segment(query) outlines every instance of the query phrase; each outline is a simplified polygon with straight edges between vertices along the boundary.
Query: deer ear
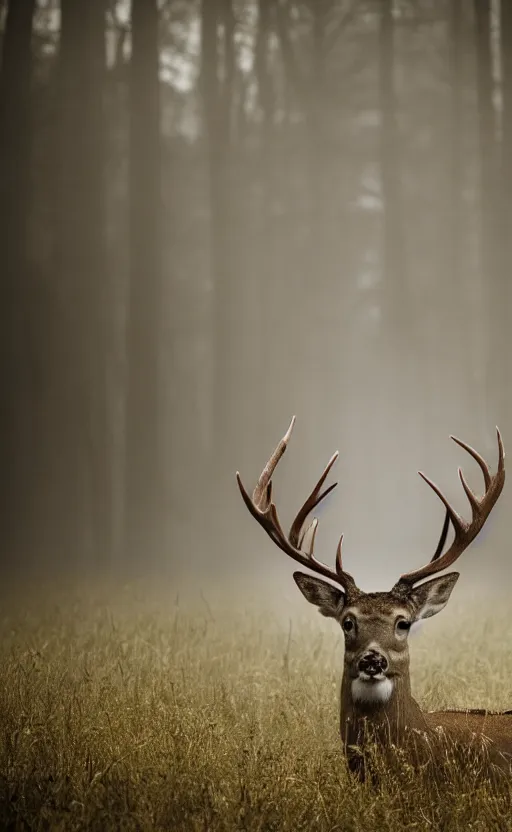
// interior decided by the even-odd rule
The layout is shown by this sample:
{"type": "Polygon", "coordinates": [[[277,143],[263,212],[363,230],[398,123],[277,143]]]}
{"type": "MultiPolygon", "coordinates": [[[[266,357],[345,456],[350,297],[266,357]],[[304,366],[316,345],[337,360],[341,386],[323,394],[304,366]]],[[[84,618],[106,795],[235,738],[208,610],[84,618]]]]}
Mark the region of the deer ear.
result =
{"type": "Polygon", "coordinates": [[[308,601],[318,607],[321,614],[327,617],[338,617],[345,603],[345,596],[343,592],[331,584],[305,573],[295,572],[293,577],[298,587],[306,599],[308,601]]]}
{"type": "Polygon", "coordinates": [[[411,593],[410,598],[415,608],[415,620],[418,621],[435,615],[443,609],[447,604],[453,589],[459,577],[459,573],[454,572],[428,581],[418,587],[411,593]]]}

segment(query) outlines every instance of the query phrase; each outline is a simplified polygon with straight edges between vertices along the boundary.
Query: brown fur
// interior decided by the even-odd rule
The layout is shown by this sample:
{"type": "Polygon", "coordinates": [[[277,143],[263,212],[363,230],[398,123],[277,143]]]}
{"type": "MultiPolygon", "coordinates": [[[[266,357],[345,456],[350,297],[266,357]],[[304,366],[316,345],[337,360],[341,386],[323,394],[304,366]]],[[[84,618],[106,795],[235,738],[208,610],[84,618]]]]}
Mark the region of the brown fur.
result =
{"type": "Polygon", "coordinates": [[[384,750],[392,748],[413,749],[415,761],[422,763],[436,755],[435,747],[446,749],[446,742],[464,752],[470,747],[483,749],[490,763],[509,773],[512,762],[512,712],[493,713],[475,709],[424,712],[412,696],[410,679],[408,633],[399,631],[396,625],[397,617],[412,621],[432,615],[432,605],[443,605],[447,602],[451,588],[458,576],[443,576],[408,592],[364,593],[356,588],[345,594],[317,578],[295,572],[295,580],[307,599],[318,606],[322,614],[335,618],[342,627],[347,617],[356,623],[351,633],[345,633],[345,652],[340,705],[340,734],[352,769],[364,777],[361,753],[369,736],[384,750]],[[386,675],[393,680],[392,694],[386,703],[355,701],[352,692],[352,681],[358,677],[358,659],[370,645],[376,645],[390,663],[386,675]]]}
{"type": "Polygon", "coordinates": [[[353,747],[363,745],[369,733],[382,749],[389,751],[395,746],[407,749],[412,743],[415,759],[424,762],[426,749],[433,761],[439,740],[442,753],[446,751],[445,740],[459,746],[465,756],[475,741],[485,748],[491,761],[501,768],[509,771],[512,763],[512,719],[509,713],[489,714],[472,711],[451,711],[423,713],[411,694],[409,671],[408,628],[416,621],[433,616],[444,608],[459,577],[459,573],[441,574],[455,562],[480,532],[502,491],[505,482],[504,449],[500,433],[497,428],[498,456],[497,472],[493,475],[484,459],[470,446],[455,437],[450,437],[478,463],[485,480],[485,494],[479,499],[470,489],[459,467],[459,477],[471,507],[471,521],[467,522],[460,517],[436,485],[426,475],[420,474],[442,501],[447,511],[436,551],[430,561],[420,568],[402,575],[390,592],[367,594],[358,589],[352,576],[344,570],[342,559],[342,534],[337,548],[335,571],[315,558],[313,553],[318,522],[315,518],[306,528],[307,518],[316,506],[331,492],[335,484],[321,490],[338,454],[334,454],[311,493],[295,517],[288,536],[284,534],[272,496],[272,475],[288,444],[295,421],[294,416],[288,430],[267,462],[250,498],[237,472],[237,479],[242,497],[249,511],[278,547],[295,561],[335,583],[329,583],[305,573],[295,572],[294,578],[299,588],[309,602],[315,604],[323,615],[337,619],[345,632],[345,657],[341,696],[341,736],[350,759],[354,759],[353,747]],[[450,524],[455,532],[448,550],[443,552],[450,524]],[[439,577],[421,583],[433,574],[439,577]]]}

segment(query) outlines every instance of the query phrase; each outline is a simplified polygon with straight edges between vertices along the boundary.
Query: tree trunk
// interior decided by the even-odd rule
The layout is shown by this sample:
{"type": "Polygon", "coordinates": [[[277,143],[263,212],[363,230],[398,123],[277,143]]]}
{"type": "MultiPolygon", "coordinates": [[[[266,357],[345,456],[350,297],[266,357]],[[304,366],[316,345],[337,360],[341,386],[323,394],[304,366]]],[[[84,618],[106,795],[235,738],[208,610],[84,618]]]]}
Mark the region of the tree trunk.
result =
{"type": "Polygon", "coordinates": [[[127,409],[125,541],[128,558],[132,567],[139,568],[144,560],[155,561],[157,553],[163,549],[164,488],[161,423],[160,370],[161,314],[161,166],[158,7],[156,0],[132,0],[132,50],[130,84],[130,292],[128,326],[128,384],[127,409]]]}
{"type": "MultiPolygon", "coordinates": [[[[303,465],[313,471],[318,464],[318,424],[311,412],[311,402],[316,402],[325,413],[330,413],[325,393],[326,387],[335,390],[339,383],[339,363],[333,373],[332,364],[324,359],[325,350],[342,357],[347,356],[346,325],[344,305],[339,303],[340,294],[335,288],[340,268],[331,246],[331,212],[329,200],[332,159],[328,155],[330,144],[327,138],[329,107],[326,85],[327,30],[328,14],[331,4],[330,0],[317,0],[312,4],[311,51],[308,76],[303,86],[306,115],[306,133],[307,205],[309,225],[308,257],[304,261],[305,272],[302,277],[307,290],[307,307],[303,309],[306,324],[303,328],[299,400],[301,409],[309,417],[302,429],[304,437],[303,465]],[[318,328],[326,334],[323,338],[318,338],[318,328]],[[315,322],[313,327],[308,326],[309,322],[315,322]]],[[[334,411],[331,416],[343,441],[345,414],[334,411]]],[[[337,104],[341,109],[344,103],[338,98],[337,104]]],[[[346,367],[341,370],[342,377],[346,377],[346,367]]],[[[336,238],[341,234],[338,228],[336,238]]]]}
{"type": "Polygon", "coordinates": [[[450,141],[448,145],[447,172],[447,193],[445,213],[442,219],[444,231],[443,259],[440,270],[442,283],[438,291],[442,292],[445,301],[436,313],[437,326],[433,323],[432,332],[442,328],[446,334],[441,345],[436,343],[435,362],[431,376],[436,387],[431,390],[435,410],[431,411],[431,420],[436,418],[440,396],[445,399],[444,418],[461,422],[461,428],[470,436],[474,426],[479,425],[478,410],[474,405],[474,382],[475,375],[474,358],[464,340],[463,331],[471,305],[471,284],[466,287],[471,264],[467,255],[466,237],[468,233],[464,192],[466,137],[465,89],[467,85],[466,66],[464,58],[466,39],[468,35],[464,5],[462,0],[451,0],[449,28],[451,91],[447,102],[450,141]]]}
{"type": "Polygon", "coordinates": [[[202,0],[202,42],[201,75],[204,125],[207,142],[209,189],[211,269],[214,287],[213,326],[214,373],[214,438],[210,470],[217,489],[223,493],[230,487],[228,476],[232,468],[232,431],[235,417],[233,392],[239,359],[239,351],[233,343],[233,326],[234,290],[232,253],[233,233],[229,176],[230,126],[231,101],[228,92],[234,86],[231,74],[234,70],[232,55],[232,25],[226,22],[232,19],[231,1],[226,0],[221,4],[202,0]],[[221,69],[219,35],[222,26],[224,37],[224,82],[220,82],[221,69]]]}
{"type": "MultiPolygon", "coordinates": [[[[503,172],[502,182],[507,201],[512,198],[512,6],[505,0],[500,3],[501,17],[500,23],[501,37],[503,112],[503,121],[502,126],[503,148],[502,158],[503,172]]],[[[507,234],[508,246],[507,258],[510,264],[512,257],[512,236],[507,234]]]]}
{"type": "Polygon", "coordinates": [[[84,561],[104,562],[110,555],[111,491],[106,387],[107,331],[106,285],[107,277],[105,231],[105,134],[104,111],[105,51],[105,0],[88,0],[78,8],[74,0],[61,0],[61,35],[58,72],[59,98],[59,120],[55,260],[60,289],[62,327],[59,357],[61,364],[55,368],[55,432],[52,459],[61,463],[55,508],[55,527],[61,530],[59,542],[70,558],[74,552],[84,561]]]}
{"type": "Polygon", "coordinates": [[[5,550],[14,553],[27,524],[26,505],[31,484],[31,431],[26,429],[28,419],[33,412],[30,382],[30,338],[23,325],[26,305],[30,302],[27,223],[30,212],[31,183],[30,174],[32,134],[31,108],[32,53],[31,42],[35,0],[11,0],[7,9],[0,73],[0,250],[2,254],[1,284],[2,296],[0,334],[1,400],[0,411],[1,483],[2,523],[0,531],[5,550]]]}
{"type": "Polygon", "coordinates": [[[401,172],[395,84],[395,63],[393,5],[393,0],[381,0],[382,7],[381,14],[379,66],[381,127],[381,183],[383,210],[382,244],[383,248],[383,303],[384,325],[392,342],[400,341],[404,335],[408,320],[407,300],[408,290],[405,272],[403,231],[404,223],[402,204],[401,172]]]}
{"type": "MultiPolygon", "coordinates": [[[[275,10],[276,0],[258,0],[258,22],[255,42],[254,61],[254,71],[258,94],[258,105],[262,119],[259,134],[259,157],[257,169],[259,196],[253,225],[255,229],[254,246],[259,256],[250,259],[250,279],[245,290],[252,306],[252,313],[249,318],[248,325],[252,324],[252,336],[248,357],[250,374],[252,378],[252,393],[245,409],[244,422],[254,422],[254,414],[258,413],[257,423],[251,425],[251,434],[254,438],[254,453],[272,443],[276,424],[270,424],[270,408],[276,397],[278,383],[272,370],[273,340],[278,331],[277,312],[269,302],[269,293],[275,285],[278,273],[277,260],[279,249],[279,230],[276,226],[273,208],[278,197],[276,132],[274,124],[275,100],[274,81],[270,65],[270,37],[275,26],[275,10]]],[[[248,459],[247,464],[253,464],[253,459],[248,459]]]]}
{"type": "Polygon", "coordinates": [[[498,172],[499,150],[497,138],[497,118],[493,100],[494,94],[491,42],[491,0],[475,0],[475,4],[478,122],[480,169],[480,245],[481,279],[487,302],[487,317],[485,331],[487,342],[487,365],[485,398],[487,415],[485,421],[489,431],[489,444],[493,441],[492,426],[501,420],[503,413],[502,391],[506,384],[507,373],[503,374],[508,356],[503,343],[505,334],[503,314],[507,306],[504,293],[505,283],[501,265],[502,241],[499,234],[500,220],[500,192],[498,182],[498,172]]]}
{"type": "Polygon", "coordinates": [[[494,375],[494,383],[501,398],[498,404],[500,412],[499,417],[508,433],[512,433],[512,374],[507,345],[508,331],[510,324],[510,311],[512,307],[512,288],[510,274],[512,259],[512,233],[511,212],[512,190],[512,8],[509,2],[504,0],[500,3],[501,17],[502,95],[503,106],[501,172],[500,239],[500,260],[501,284],[495,293],[494,313],[496,317],[496,339],[494,345],[495,360],[500,362],[501,366],[495,366],[493,361],[494,375]]]}
{"type": "Polygon", "coordinates": [[[450,265],[452,292],[458,293],[461,274],[460,263],[462,248],[461,218],[462,214],[462,167],[461,150],[462,138],[461,129],[463,89],[462,66],[463,39],[462,16],[462,0],[452,0],[451,4],[450,27],[451,93],[451,149],[450,166],[451,170],[450,183],[450,240],[450,265]]]}
{"type": "MultiPolygon", "coordinates": [[[[378,466],[377,477],[383,469],[388,471],[388,486],[391,494],[398,494],[400,489],[400,471],[397,461],[408,455],[412,445],[414,432],[409,419],[403,418],[405,399],[409,401],[413,393],[417,370],[417,363],[420,359],[418,345],[415,341],[411,324],[410,291],[405,271],[404,218],[402,199],[402,158],[398,122],[395,71],[395,25],[393,15],[394,0],[381,0],[381,13],[379,39],[379,90],[381,123],[380,144],[380,159],[382,214],[382,228],[381,335],[374,358],[373,376],[375,387],[379,392],[379,401],[376,409],[373,433],[375,444],[368,455],[378,466]],[[386,437],[384,448],[381,441],[382,436],[386,437]]],[[[386,523],[386,517],[379,516],[376,505],[376,523],[386,523]]]]}

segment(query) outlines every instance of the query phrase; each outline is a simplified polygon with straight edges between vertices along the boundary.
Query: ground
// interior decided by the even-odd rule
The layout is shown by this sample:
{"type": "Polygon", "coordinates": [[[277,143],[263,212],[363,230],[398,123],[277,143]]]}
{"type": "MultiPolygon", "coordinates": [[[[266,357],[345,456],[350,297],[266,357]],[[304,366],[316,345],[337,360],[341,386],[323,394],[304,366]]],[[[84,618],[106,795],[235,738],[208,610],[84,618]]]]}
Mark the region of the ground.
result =
{"type": "MultiPolygon", "coordinates": [[[[11,594],[3,602],[0,659],[0,829],[99,830],[338,830],[360,832],[415,830],[512,830],[512,785],[496,790],[477,772],[463,774],[449,760],[442,785],[422,782],[409,768],[384,775],[379,787],[359,784],[348,774],[338,739],[338,692],[342,660],[342,641],[334,623],[323,619],[305,603],[287,609],[231,592],[212,598],[198,591],[192,602],[167,587],[153,593],[147,587],[87,588],[80,586],[55,589],[44,587],[11,594]]],[[[411,637],[413,690],[423,707],[512,707],[512,621],[506,606],[495,601],[476,617],[466,603],[447,610],[411,637]]]]}

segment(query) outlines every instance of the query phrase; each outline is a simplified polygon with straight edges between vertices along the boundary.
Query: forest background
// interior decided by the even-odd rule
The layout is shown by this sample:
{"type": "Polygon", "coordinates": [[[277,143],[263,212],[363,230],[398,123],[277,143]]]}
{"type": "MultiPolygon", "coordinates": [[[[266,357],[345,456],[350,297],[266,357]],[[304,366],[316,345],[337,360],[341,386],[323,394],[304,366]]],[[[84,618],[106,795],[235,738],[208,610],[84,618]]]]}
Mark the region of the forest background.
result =
{"type": "MultiPolygon", "coordinates": [[[[496,422],[506,443],[512,443],[510,229],[512,186],[512,5],[488,0],[202,0],[60,0],[5,0],[0,5],[0,235],[2,303],[0,308],[2,555],[3,577],[33,571],[162,575],[206,581],[286,570],[243,508],[233,476],[237,468],[249,488],[294,412],[299,420],[277,487],[285,515],[298,505],[336,447],[340,484],[322,544],[333,551],[341,528],[347,535],[347,555],[362,585],[389,583],[435,548],[442,509],[414,471],[424,469],[462,509],[465,500],[454,472],[461,453],[446,437],[452,432],[474,445],[494,464],[496,422]]],[[[508,565],[506,518],[510,500],[506,491],[485,533],[493,539],[483,579],[499,588],[508,565]]],[[[477,542],[467,567],[483,582],[477,542]]]]}

